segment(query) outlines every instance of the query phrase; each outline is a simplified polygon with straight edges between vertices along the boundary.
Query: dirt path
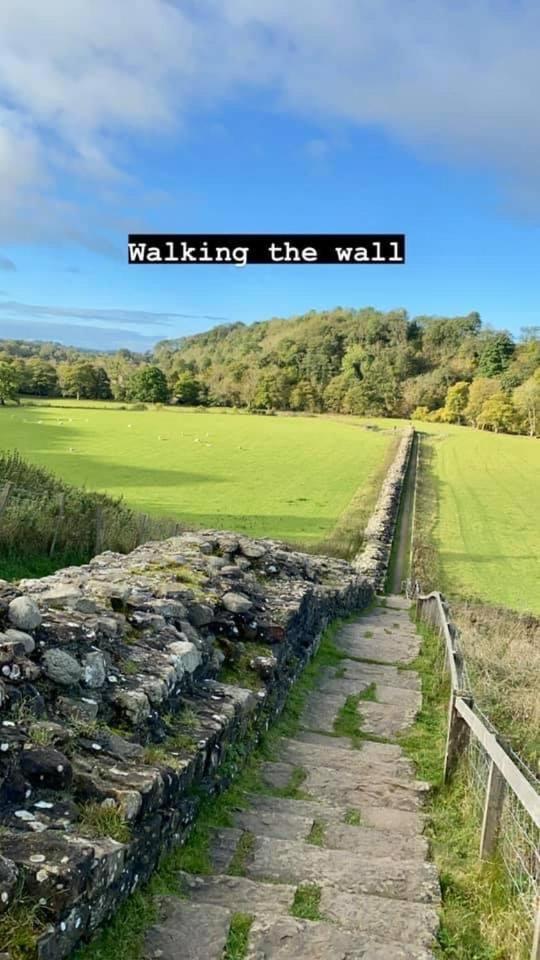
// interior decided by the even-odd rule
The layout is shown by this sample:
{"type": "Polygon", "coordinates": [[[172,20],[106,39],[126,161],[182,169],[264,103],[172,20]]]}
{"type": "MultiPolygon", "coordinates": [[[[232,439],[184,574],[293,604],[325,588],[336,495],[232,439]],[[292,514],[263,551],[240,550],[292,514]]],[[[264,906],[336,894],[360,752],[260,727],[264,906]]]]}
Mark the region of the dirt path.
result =
{"type": "Polygon", "coordinates": [[[411,542],[414,507],[414,496],[417,464],[418,434],[415,434],[408,468],[404,484],[394,538],[387,585],[387,590],[392,594],[400,594],[402,583],[409,575],[411,542]]]}
{"type": "Polygon", "coordinates": [[[301,730],[294,739],[281,738],[275,759],[264,766],[265,792],[246,796],[230,827],[213,831],[211,875],[182,874],[184,897],[159,897],[159,920],[147,933],[143,955],[148,960],[221,960],[240,957],[255,960],[431,960],[438,920],[439,886],[434,865],[428,861],[422,809],[426,785],[416,781],[411,765],[395,738],[410,725],[421,705],[420,681],[415,671],[399,669],[416,657],[420,644],[404,598],[389,596],[385,604],[341,628],[335,641],[346,655],[338,667],[327,668],[304,708],[301,730]],[[333,724],[344,708],[361,716],[361,731],[353,738],[336,736],[333,724]],[[247,932],[247,945],[240,952],[232,949],[231,935],[240,921],[247,932]]]}

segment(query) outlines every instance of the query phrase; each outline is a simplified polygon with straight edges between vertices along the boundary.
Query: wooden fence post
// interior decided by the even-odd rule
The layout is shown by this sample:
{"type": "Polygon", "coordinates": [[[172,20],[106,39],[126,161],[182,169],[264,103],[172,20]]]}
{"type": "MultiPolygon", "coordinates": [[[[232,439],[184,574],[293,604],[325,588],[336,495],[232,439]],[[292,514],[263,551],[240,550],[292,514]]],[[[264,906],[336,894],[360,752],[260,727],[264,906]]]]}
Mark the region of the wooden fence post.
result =
{"type": "MultiPolygon", "coordinates": [[[[470,733],[468,725],[459,714],[456,709],[457,692],[453,689],[450,699],[448,717],[448,727],[444,766],[444,782],[448,781],[452,775],[456,767],[460,757],[464,752],[468,745],[470,733]]],[[[462,697],[471,707],[473,698],[462,697]]]]}
{"type": "Polygon", "coordinates": [[[96,520],[95,543],[95,553],[96,555],[102,552],[103,538],[103,512],[102,508],[98,506],[96,509],[96,520]]]}
{"type": "Polygon", "coordinates": [[[58,496],[58,512],[57,519],[49,551],[49,556],[52,557],[55,549],[58,535],[64,516],[64,509],[65,495],[61,492],[58,496]]]}
{"type": "Polygon", "coordinates": [[[1,516],[7,504],[13,484],[9,481],[6,481],[0,491],[0,516],[1,516]]]}
{"type": "Polygon", "coordinates": [[[487,782],[482,824],[480,846],[480,859],[487,860],[492,858],[496,847],[506,787],[506,782],[495,763],[491,760],[487,782]]]}
{"type": "Polygon", "coordinates": [[[536,911],[535,924],[533,938],[533,942],[531,954],[531,960],[540,960],[540,896],[539,894],[536,904],[536,911]]]}

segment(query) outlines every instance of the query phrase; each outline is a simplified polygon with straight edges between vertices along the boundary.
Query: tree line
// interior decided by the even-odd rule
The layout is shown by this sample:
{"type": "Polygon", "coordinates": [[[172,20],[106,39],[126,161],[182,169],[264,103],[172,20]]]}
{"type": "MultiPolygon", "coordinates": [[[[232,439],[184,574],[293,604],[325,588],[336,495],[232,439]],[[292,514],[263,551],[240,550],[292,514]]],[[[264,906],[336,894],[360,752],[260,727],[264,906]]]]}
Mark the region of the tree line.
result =
{"type": "Polygon", "coordinates": [[[524,328],[517,339],[507,331],[487,328],[477,312],[457,317],[421,316],[410,318],[404,309],[382,312],[373,308],[351,309],[339,308],[329,311],[315,311],[287,319],[276,318],[248,325],[240,323],[220,325],[202,334],[159,342],[152,353],[139,354],[123,349],[113,354],[85,352],[55,344],[32,344],[22,341],[0,341],[0,402],[26,395],[240,407],[260,411],[284,410],[403,417],[473,425],[477,428],[536,436],[540,419],[540,328],[524,328]]]}

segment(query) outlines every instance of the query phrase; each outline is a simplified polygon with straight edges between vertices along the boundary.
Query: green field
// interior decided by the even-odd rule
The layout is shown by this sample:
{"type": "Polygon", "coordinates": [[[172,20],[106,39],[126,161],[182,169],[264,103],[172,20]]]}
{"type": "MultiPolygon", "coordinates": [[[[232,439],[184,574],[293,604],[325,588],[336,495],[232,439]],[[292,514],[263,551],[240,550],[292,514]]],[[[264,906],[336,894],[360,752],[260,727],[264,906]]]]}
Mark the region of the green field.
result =
{"type": "Polygon", "coordinates": [[[369,514],[394,435],[388,424],[378,432],[368,431],[358,422],[302,417],[269,417],[219,412],[198,412],[169,408],[135,411],[68,401],[62,404],[0,408],[0,449],[18,449],[23,457],[56,473],[70,483],[124,497],[131,506],[149,514],[170,516],[188,524],[242,531],[250,535],[275,537],[309,545],[327,537],[357,491],[365,491],[364,508],[369,514]]]}
{"type": "Polygon", "coordinates": [[[540,611],[540,444],[535,439],[476,431],[470,428],[416,423],[417,430],[430,434],[429,442],[433,452],[432,468],[438,503],[438,517],[434,534],[440,560],[441,589],[463,597],[473,597],[519,610],[540,611]]]}

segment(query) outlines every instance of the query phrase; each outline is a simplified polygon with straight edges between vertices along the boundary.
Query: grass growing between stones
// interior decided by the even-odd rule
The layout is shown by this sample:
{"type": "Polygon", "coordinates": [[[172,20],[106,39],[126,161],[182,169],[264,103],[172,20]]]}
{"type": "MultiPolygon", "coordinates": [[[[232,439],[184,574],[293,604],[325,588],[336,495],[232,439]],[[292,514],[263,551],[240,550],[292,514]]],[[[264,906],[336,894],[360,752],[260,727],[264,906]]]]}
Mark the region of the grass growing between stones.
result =
{"type": "Polygon", "coordinates": [[[354,809],[350,808],[352,809],[347,810],[344,818],[344,822],[349,825],[356,826],[362,826],[362,818],[359,810],[354,809]]]}
{"type": "Polygon", "coordinates": [[[315,820],[308,836],[306,842],[323,848],[325,844],[325,835],[326,823],[322,820],[315,820]]]}
{"type": "Polygon", "coordinates": [[[112,805],[103,806],[98,803],[93,802],[85,804],[82,808],[80,820],[78,826],[79,832],[84,836],[95,838],[109,837],[121,843],[128,843],[131,838],[131,830],[129,824],[125,821],[117,807],[112,805]]]}
{"type": "MultiPolygon", "coordinates": [[[[300,718],[308,696],[328,667],[335,667],[349,657],[336,647],[334,637],[342,625],[359,615],[355,614],[343,620],[336,621],[324,631],[317,653],[307,665],[291,689],[281,716],[263,736],[257,748],[246,756],[232,784],[221,794],[202,801],[197,817],[185,844],[162,856],[159,865],[148,884],[136,892],[119,907],[109,922],[90,943],[79,948],[73,955],[73,960],[140,960],[145,931],[157,918],[154,897],[162,895],[185,896],[179,871],[205,875],[213,873],[209,852],[211,832],[215,827],[233,827],[232,813],[249,805],[246,794],[261,792],[276,796],[276,791],[264,786],[262,779],[262,767],[264,762],[275,758],[277,743],[281,737],[294,737],[300,727],[300,718]]],[[[298,908],[312,911],[306,919],[319,919],[318,906],[320,895],[318,888],[307,885],[303,890],[309,891],[299,895],[298,908]]],[[[305,778],[305,771],[298,768],[294,772],[289,785],[283,789],[290,792],[281,795],[303,798],[299,787],[305,778]]],[[[31,953],[14,954],[13,960],[27,960],[31,953]]],[[[366,613],[371,609],[371,604],[361,612],[366,613]]]]}
{"type": "Polygon", "coordinates": [[[294,769],[289,782],[285,787],[264,787],[264,791],[270,795],[281,798],[301,800],[306,800],[311,798],[310,794],[300,789],[301,784],[307,779],[307,772],[303,769],[299,767],[294,769]]]}
{"type": "Polygon", "coordinates": [[[246,867],[253,850],[255,842],[255,836],[246,830],[242,835],[237,845],[235,852],[228,869],[227,873],[231,876],[245,876],[246,872],[246,867]]]}
{"type": "Polygon", "coordinates": [[[242,960],[246,957],[248,945],[249,932],[253,923],[253,916],[239,912],[234,914],[232,918],[227,941],[224,949],[223,960],[242,960]]]}
{"type": "Polygon", "coordinates": [[[443,767],[446,736],[449,687],[444,671],[442,649],[439,639],[420,624],[419,629],[424,639],[420,655],[410,667],[418,672],[422,679],[423,703],[414,725],[399,741],[414,761],[420,778],[431,783],[432,792],[428,808],[428,835],[440,876],[443,899],[440,930],[438,936],[437,956],[446,960],[527,960],[530,948],[527,944],[527,931],[531,928],[517,906],[501,864],[498,860],[483,865],[478,858],[480,826],[477,812],[473,809],[471,788],[465,770],[460,769],[449,784],[443,784],[443,767]]]}
{"type": "Polygon", "coordinates": [[[291,915],[300,919],[315,921],[323,919],[320,910],[321,888],[313,884],[304,884],[296,888],[293,904],[290,911],[291,915]]]}
{"type": "Polygon", "coordinates": [[[340,709],[334,723],[334,735],[340,737],[349,737],[354,748],[359,748],[363,740],[369,736],[362,731],[363,720],[359,708],[359,704],[363,701],[376,702],[376,686],[373,682],[365,690],[358,694],[349,695],[346,699],[345,704],[340,709]]]}

